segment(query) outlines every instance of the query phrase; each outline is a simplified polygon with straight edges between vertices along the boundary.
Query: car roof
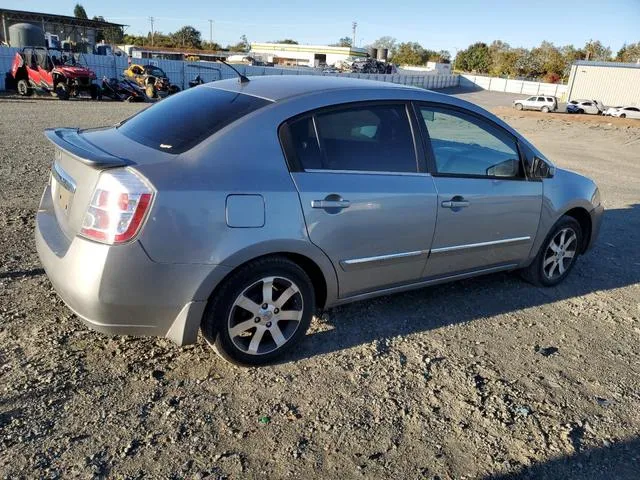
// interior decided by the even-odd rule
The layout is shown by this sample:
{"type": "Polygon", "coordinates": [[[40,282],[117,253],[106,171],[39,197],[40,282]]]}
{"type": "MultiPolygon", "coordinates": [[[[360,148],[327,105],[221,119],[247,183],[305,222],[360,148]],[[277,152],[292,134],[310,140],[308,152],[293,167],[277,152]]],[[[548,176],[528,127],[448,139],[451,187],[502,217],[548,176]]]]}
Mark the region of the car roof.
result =
{"type": "Polygon", "coordinates": [[[223,80],[205,84],[206,87],[242,93],[266,99],[275,102],[296,96],[332,90],[381,89],[418,90],[426,92],[426,90],[408,86],[384,82],[343,77],[315,75],[269,75],[257,77],[251,77],[250,81],[241,84],[237,78],[223,80]]]}

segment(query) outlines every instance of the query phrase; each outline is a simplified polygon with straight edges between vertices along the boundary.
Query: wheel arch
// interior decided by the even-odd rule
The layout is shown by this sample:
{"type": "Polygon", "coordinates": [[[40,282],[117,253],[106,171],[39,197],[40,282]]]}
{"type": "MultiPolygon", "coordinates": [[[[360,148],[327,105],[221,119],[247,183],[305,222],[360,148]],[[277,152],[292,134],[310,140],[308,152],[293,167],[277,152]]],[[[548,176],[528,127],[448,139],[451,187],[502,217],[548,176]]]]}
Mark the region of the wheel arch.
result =
{"type": "Polygon", "coordinates": [[[591,216],[588,211],[588,210],[583,207],[575,207],[565,212],[564,212],[562,216],[568,216],[574,218],[580,225],[582,232],[582,244],[580,247],[580,253],[584,253],[590,243],[592,232],[592,228],[593,228],[591,216]]]}
{"type": "Polygon", "coordinates": [[[316,299],[316,307],[321,310],[336,301],[338,294],[338,287],[337,276],[332,264],[325,254],[316,247],[307,244],[298,246],[296,241],[293,245],[286,245],[290,248],[269,248],[268,244],[255,246],[238,252],[223,263],[227,268],[223,276],[215,274],[215,268],[212,275],[203,281],[194,298],[209,301],[229,276],[248,263],[261,259],[278,256],[286,258],[292,261],[302,268],[312,281],[316,299]]]}

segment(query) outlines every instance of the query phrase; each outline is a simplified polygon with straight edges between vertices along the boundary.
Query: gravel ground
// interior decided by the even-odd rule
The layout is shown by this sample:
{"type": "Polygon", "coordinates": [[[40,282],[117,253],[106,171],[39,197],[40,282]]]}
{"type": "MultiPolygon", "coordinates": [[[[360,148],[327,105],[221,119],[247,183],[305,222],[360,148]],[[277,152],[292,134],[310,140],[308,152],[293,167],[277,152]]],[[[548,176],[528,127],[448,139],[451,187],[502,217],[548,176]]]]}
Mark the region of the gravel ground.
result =
{"type": "Polygon", "coordinates": [[[608,211],[598,245],[578,265],[566,282],[554,289],[536,289],[512,274],[499,274],[367,301],[330,310],[314,321],[306,340],[278,365],[257,369],[239,369],[220,360],[202,342],[182,349],[163,339],[111,338],[89,331],[58,299],[38,262],[33,239],[34,215],[49,172],[52,151],[41,132],[46,127],[109,125],[138,110],[140,105],[26,100],[0,97],[0,445],[0,477],[7,478],[479,478],[637,479],[640,471],[640,284],[640,129],[625,121],[578,122],[557,116],[507,110],[498,112],[560,165],[591,176],[598,182],[608,211]]]}

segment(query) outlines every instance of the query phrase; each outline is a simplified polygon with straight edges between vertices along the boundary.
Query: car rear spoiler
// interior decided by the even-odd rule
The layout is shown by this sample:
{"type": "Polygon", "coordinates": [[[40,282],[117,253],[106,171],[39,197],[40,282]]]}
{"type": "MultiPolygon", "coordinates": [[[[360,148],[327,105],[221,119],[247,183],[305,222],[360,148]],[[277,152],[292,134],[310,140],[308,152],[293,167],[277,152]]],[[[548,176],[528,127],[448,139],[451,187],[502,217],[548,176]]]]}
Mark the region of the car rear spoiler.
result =
{"type": "Polygon", "coordinates": [[[80,129],[68,128],[60,128],[56,129],[46,129],[44,133],[47,138],[55,145],[62,150],[75,158],[83,164],[96,168],[112,168],[130,165],[134,162],[110,154],[84,139],[80,129]]]}

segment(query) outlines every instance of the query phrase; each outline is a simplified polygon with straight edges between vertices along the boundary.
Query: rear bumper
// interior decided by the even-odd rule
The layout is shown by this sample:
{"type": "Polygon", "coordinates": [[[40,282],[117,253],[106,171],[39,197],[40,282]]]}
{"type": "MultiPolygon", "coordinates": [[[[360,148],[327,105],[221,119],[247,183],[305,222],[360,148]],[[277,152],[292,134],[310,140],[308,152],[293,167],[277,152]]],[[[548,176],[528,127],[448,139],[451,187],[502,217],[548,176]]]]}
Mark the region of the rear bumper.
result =
{"type": "Polygon", "coordinates": [[[591,249],[595,243],[599,235],[604,214],[604,207],[601,203],[599,206],[593,209],[590,213],[592,230],[590,239],[585,249],[585,252],[591,249]]]}
{"type": "Polygon", "coordinates": [[[62,232],[52,208],[50,191],[47,186],[36,219],[36,247],[42,264],[56,291],[68,306],[91,328],[110,335],[146,335],[167,337],[180,345],[195,343],[207,299],[211,291],[206,286],[213,287],[229,272],[230,268],[208,265],[161,264],[151,260],[138,241],[116,246],[105,245],[78,237],[70,239],[62,232]]]}

